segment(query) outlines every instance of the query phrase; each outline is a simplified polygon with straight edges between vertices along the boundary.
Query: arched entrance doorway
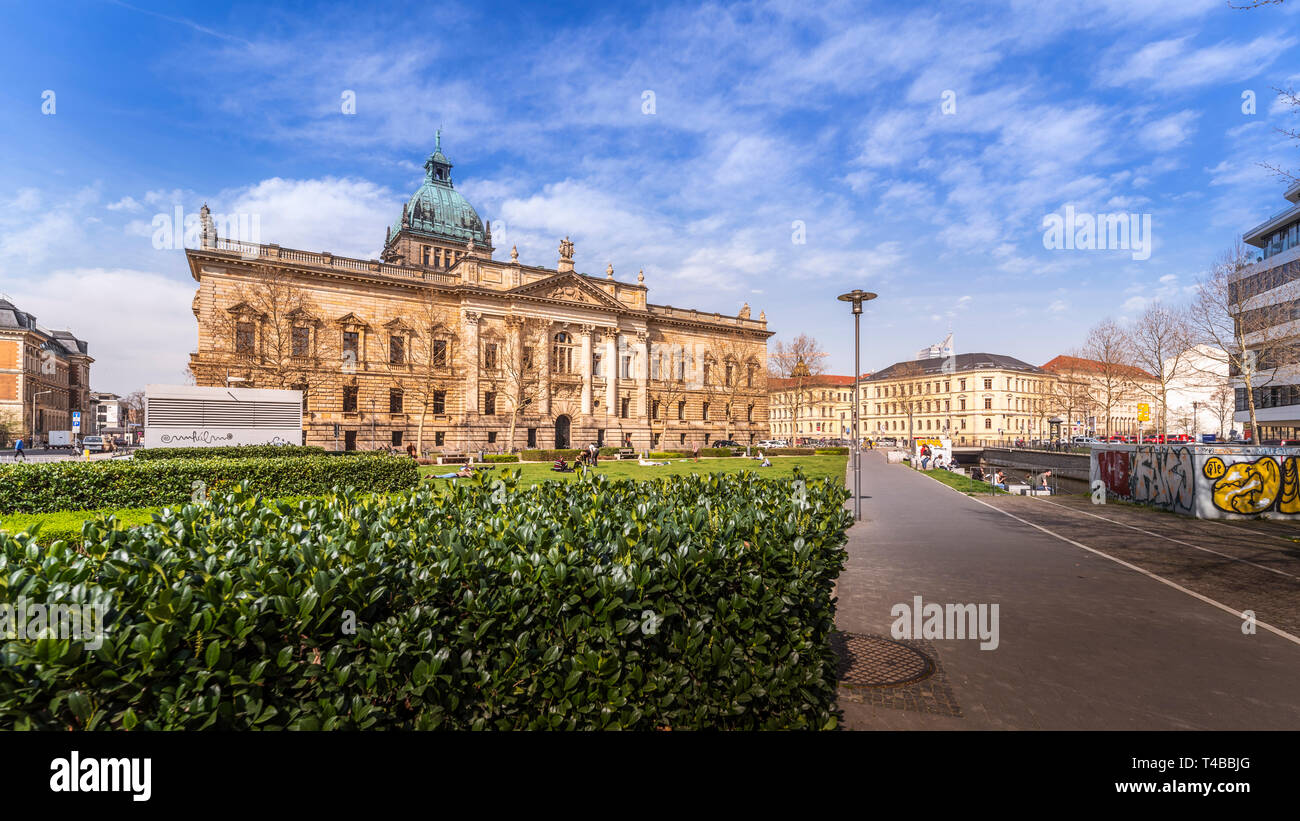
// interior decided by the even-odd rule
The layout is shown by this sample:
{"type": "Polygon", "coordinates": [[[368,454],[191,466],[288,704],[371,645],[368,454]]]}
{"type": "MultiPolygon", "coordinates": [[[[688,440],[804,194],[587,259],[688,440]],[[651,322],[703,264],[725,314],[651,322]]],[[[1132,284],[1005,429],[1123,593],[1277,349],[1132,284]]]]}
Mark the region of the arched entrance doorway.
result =
{"type": "Polygon", "coordinates": [[[566,415],[561,415],[556,418],[555,425],[555,449],[565,449],[570,447],[570,417],[566,415]]]}

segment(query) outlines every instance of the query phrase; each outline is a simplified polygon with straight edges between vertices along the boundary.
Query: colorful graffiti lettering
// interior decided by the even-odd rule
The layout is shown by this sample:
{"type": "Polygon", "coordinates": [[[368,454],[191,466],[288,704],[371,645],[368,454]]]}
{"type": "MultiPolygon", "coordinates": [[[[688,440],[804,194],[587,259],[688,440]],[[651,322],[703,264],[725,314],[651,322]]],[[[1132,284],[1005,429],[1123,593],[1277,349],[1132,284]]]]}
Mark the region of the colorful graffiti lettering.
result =
{"type": "Polygon", "coordinates": [[[1194,488],[1195,469],[1191,450],[1185,447],[1170,449],[1139,447],[1136,451],[1130,483],[1131,487],[1131,498],[1135,501],[1151,504],[1179,512],[1192,513],[1195,499],[1194,488]]]}
{"type": "Polygon", "coordinates": [[[1128,498],[1130,494],[1130,454],[1125,451],[1101,451],[1096,454],[1099,478],[1103,481],[1109,493],[1122,498],[1128,498]]]}
{"type": "Polygon", "coordinates": [[[1300,460],[1296,457],[1289,457],[1282,460],[1282,485],[1277,508],[1280,513],[1289,514],[1300,513],[1300,460]]]}
{"type": "Polygon", "coordinates": [[[1215,483],[1212,490],[1212,498],[1215,506],[1224,511],[1248,515],[1261,513],[1269,509],[1279,497],[1281,478],[1278,463],[1270,457],[1265,456],[1254,462],[1242,462],[1231,465],[1215,483]]]}

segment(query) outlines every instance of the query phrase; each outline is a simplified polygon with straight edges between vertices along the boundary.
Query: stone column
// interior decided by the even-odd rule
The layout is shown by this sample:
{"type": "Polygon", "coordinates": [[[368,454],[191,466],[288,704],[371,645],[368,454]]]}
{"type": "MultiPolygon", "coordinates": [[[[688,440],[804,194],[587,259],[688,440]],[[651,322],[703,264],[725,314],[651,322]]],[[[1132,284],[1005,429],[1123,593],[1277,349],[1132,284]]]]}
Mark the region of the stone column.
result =
{"type": "Polygon", "coordinates": [[[638,359],[635,369],[638,392],[639,417],[648,425],[650,421],[649,390],[650,365],[648,333],[643,330],[636,333],[636,354],[638,359]]]}
{"type": "Polygon", "coordinates": [[[477,416],[480,404],[479,389],[480,356],[479,331],[481,313],[474,311],[466,311],[464,315],[465,338],[464,349],[462,353],[464,365],[466,369],[464,409],[466,417],[477,416]]]}
{"type": "Polygon", "coordinates": [[[593,411],[593,370],[592,366],[593,338],[596,329],[589,325],[585,325],[580,328],[581,338],[581,351],[582,361],[581,372],[583,379],[581,393],[581,412],[583,416],[590,416],[593,411]]]}
{"type": "Polygon", "coordinates": [[[606,353],[604,359],[607,364],[606,369],[606,414],[610,417],[618,417],[618,402],[619,356],[618,343],[618,332],[616,328],[609,330],[606,334],[606,353]]]}
{"type": "Polygon", "coordinates": [[[550,414],[550,364],[551,342],[551,328],[549,323],[544,323],[539,336],[538,367],[539,371],[538,410],[539,414],[544,417],[550,414]]]}

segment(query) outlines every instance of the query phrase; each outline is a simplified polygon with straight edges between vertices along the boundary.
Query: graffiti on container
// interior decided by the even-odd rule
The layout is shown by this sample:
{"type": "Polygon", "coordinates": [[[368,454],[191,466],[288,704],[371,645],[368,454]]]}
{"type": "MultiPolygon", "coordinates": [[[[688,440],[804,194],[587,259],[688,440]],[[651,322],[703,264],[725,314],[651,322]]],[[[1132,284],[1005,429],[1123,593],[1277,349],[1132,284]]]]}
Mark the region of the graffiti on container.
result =
{"type": "Polygon", "coordinates": [[[1131,497],[1134,501],[1151,504],[1183,513],[1192,513],[1195,499],[1194,487],[1195,471],[1191,449],[1185,447],[1168,449],[1149,447],[1137,447],[1131,471],[1131,497]]]}
{"type": "Polygon", "coordinates": [[[1269,455],[1253,461],[1238,462],[1230,465],[1216,455],[1207,459],[1203,467],[1205,477],[1213,481],[1211,496],[1214,506],[1223,512],[1252,515],[1271,510],[1287,514],[1300,513],[1300,463],[1295,456],[1285,457],[1280,462],[1269,455]]]}
{"type": "Polygon", "coordinates": [[[1117,450],[1113,451],[1101,451],[1096,453],[1099,477],[1103,482],[1108,492],[1122,498],[1130,498],[1130,454],[1126,451],[1117,450]]]}

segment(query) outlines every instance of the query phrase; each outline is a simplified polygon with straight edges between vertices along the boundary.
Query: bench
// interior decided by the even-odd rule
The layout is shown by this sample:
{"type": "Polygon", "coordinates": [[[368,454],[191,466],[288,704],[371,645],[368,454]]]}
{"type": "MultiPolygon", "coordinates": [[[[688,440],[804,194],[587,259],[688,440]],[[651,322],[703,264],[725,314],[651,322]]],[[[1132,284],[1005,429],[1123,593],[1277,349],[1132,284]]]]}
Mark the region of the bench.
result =
{"type": "Polygon", "coordinates": [[[638,455],[634,449],[630,448],[620,448],[616,457],[620,460],[629,459],[637,459],[638,455]]]}
{"type": "Polygon", "coordinates": [[[456,463],[463,463],[468,461],[467,455],[462,452],[449,451],[444,453],[437,458],[437,465],[456,463]]]}

